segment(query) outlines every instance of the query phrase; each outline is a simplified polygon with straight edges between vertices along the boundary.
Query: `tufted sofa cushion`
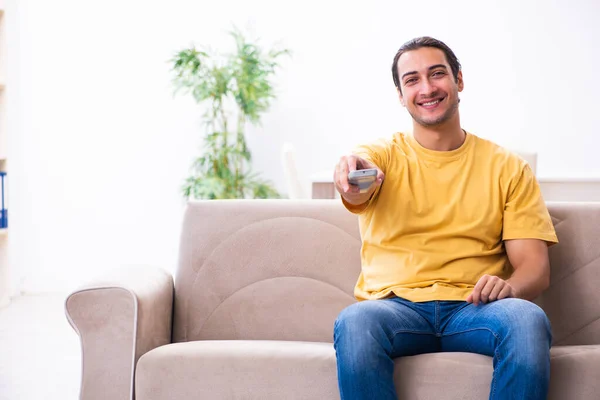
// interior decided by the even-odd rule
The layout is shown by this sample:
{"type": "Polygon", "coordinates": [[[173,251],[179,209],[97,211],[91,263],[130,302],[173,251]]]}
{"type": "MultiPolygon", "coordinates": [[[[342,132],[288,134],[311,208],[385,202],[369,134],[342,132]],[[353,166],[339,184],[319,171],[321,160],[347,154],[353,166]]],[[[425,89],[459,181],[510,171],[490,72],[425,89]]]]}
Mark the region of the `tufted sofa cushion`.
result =
{"type": "Polygon", "coordinates": [[[214,339],[251,339],[332,342],[333,322],[341,310],[354,302],[353,288],[360,269],[360,240],[356,218],[349,214],[338,202],[327,200],[294,201],[297,207],[289,207],[288,200],[273,200],[249,202],[233,200],[209,203],[199,202],[189,204],[182,232],[179,267],[177,271],[173,342],[214,339]]]}

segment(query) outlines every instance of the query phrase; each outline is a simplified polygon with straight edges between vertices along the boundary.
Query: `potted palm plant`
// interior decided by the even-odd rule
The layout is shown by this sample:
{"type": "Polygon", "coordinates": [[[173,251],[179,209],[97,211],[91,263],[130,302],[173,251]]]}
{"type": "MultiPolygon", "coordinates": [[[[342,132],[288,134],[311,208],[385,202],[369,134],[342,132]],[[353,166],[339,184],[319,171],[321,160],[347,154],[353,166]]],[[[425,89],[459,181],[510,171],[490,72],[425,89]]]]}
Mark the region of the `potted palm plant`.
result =
{"type": "Polygon", "coordinates": [[[192,95],[196,102],[208,106],[204,118],[205,133],[203,153],[195,159],[192,165],[192,174],[185,181],[182,190],[184,198],[211,199],[254,198],[277,198],[279,194],[270,183],[260,178],[259,174],[253,172],[251,166],[251,154],[246,144],[245,130],[247,123],[258,124],[263,114],[268,110],[275,95],[272,81],[282,56],[290,54],[288,49],[279,50],[275,49],[266,52],[255,42],[250,42],[239,30],[235,29],[229,33],[235,41],[235,52],[231,54],[217,54],[204,50],[199,50],[194,46],[179,51],[171,60],[173,66],[175,93],[182,91],[192,95]]]}

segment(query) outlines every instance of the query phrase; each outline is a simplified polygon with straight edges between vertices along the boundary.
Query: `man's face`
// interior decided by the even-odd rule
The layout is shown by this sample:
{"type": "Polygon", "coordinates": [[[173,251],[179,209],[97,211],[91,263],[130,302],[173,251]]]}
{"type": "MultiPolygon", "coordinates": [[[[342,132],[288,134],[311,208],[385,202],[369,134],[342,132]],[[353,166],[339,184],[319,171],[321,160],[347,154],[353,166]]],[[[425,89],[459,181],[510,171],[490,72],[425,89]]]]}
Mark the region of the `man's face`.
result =
{"type": "Polygon", "coordinates": [[[436,48],[424,47],[416,50],[409,51],[401,55],[397,64],[398,74],[402,91],[399,94],[402,105],[406,107],[409,113],[416,122],[423,126],[430,127],[440,125],[447,121],[457,113],[459,100],[458,93],[463,90],[462,72],[458,72],[458,83],[454,78],[450,67],[443,52],[436,48]]]}

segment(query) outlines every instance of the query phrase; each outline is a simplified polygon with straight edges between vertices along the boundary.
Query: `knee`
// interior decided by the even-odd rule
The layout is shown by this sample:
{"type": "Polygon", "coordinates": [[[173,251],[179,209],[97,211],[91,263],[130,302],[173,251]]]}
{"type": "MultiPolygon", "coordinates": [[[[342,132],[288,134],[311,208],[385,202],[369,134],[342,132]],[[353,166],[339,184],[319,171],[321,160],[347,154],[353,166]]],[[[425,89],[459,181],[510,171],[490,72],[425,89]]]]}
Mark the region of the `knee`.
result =
{"type": "Polygon", "coordinates": [[[367,300],[349,306],[340,313],[334,324],[334,347],[339,365],[353,365],[353,371],[362,373],[371,370],[378,370],[381,355],[391,351],[391,342],[384,321],[384,315],[381,302],[376,300],[371,301],[367,300]]]}
{"type": "Polygon", "coordinates": [[[524,344],[533,342],[550,345],[552,338],[550,323],[545,313],[540,307],[533,303],[522,299],[506,299],[499,302],[502,303],[504,309],[502,313],[506,321],[506,325],[507,332],[511,338],[524,344]]]}
{"type": "Polygon", "coordinates": [[[338,316],[334,324],[334,339],[336,341],[345,337],[350,337],[354,339],[365,334],[369,333],[372,329],[378,325],[376,315],[376,306],[375,301],[368,300],[353,304],[344,309],[338,316]]]}
{"type": "Polygon", "coordinates": [[[356,330],[360,324],[360,320],[365,314],[362,309],[361,303],[354,303],[341,311],[336,320],[334,324],[334,337],[356,330]]]}

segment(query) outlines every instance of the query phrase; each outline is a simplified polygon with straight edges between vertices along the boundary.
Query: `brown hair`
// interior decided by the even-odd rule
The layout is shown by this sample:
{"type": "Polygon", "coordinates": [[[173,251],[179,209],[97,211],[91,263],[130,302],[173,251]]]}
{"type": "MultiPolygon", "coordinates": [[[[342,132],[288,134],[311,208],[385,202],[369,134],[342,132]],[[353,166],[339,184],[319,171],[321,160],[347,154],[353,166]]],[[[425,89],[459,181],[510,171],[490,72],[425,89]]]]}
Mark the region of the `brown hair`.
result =
{"type": "Polygon", "coordinates": [[[405,52],[419,49],[423,47],[431,47],[439,49],[444,52],[446,59],[449,64],[453,74],[455,81],[458,81],[458,73],[461,69],[461,65],[453,51],[444,43],[436,39],[425,36],[413,39],[403,44],[397,52],[394,58],[392,66],[392,72],[393,80],[395,85],[401,93],[400,83],[398,73],[397,64],[400,57],[405,52]]]}

